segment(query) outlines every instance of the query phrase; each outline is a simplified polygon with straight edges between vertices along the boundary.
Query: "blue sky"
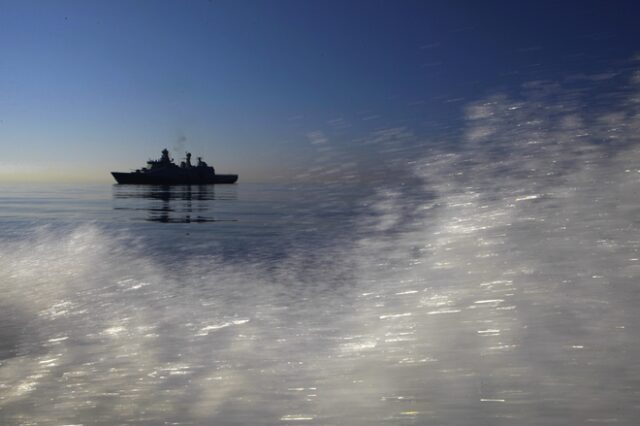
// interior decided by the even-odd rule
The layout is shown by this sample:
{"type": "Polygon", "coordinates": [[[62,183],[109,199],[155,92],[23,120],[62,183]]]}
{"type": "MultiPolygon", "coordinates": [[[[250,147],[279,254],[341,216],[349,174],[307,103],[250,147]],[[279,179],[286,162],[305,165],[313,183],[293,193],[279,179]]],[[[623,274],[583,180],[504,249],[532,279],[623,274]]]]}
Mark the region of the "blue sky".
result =
{"type": "Polygon", "coordinates": [[[335,146],[367,157],[366,147],[353,148],[353,142],[385,128],[406,128],[423,138],[435,137],[442,128],[457,126],[464,104],[497,90],[508,91],[530,80],[555,80],[578,74],[603,73],[623,66],[638,50],[640,35],[637,25],[640,8],[633,1],[527,2],[489,1],[151,1],[0,1],[0,180],[61,180],[110,181],[109,171],[135,169],[166,146],[179,158],[187,149],[211,162],[222,172],[238,172],[245,181],[284,178],[294,169],[314,162],[313,135],[319,132],[335,146]]]}

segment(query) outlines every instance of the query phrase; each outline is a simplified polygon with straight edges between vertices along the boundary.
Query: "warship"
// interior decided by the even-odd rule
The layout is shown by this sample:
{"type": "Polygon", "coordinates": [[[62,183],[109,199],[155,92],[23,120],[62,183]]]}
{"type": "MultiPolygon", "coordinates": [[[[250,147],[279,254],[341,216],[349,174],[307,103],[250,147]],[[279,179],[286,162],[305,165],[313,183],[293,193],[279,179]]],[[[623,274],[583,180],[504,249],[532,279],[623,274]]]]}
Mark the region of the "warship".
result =
{"type": "Polygon", "coordinates": [[[158,185],[211,184],[232,184],[236,182],[238,178],[238,174],[216,174],[214,168],[203,161],[201,157],[198,157],[196,166],[191,164],[191,153],[186,153],[185,161],[178,165],[170,158],[168,149],[163,149],[161,158],[157,160],[151,160],[147,161],[147,166],[132,172],[110,172],[118,184],[153,184],[158,185]]]}

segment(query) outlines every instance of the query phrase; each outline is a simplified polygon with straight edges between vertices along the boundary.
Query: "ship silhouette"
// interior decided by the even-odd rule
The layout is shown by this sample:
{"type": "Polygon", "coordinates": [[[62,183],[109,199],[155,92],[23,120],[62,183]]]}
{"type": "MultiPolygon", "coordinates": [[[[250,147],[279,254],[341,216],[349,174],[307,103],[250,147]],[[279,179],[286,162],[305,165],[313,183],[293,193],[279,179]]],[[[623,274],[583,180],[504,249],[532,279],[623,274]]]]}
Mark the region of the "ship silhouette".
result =
{"type": "Polygon", "coordinates": [[[110,172],[118,184],[143,184],[166,185],[201,184],[232,184],[236,182],[238,178],[238,174],[216,174],[214,168],[203,161],[201,157],[198,157],[196,166],[191,164],[191,153],[186,153],[185,161],[182,161],[180,165],[175,164],[169,155],[169,151],[165,148],[160,159],[147,161],[147,166],[132,172],[110,172]]]}

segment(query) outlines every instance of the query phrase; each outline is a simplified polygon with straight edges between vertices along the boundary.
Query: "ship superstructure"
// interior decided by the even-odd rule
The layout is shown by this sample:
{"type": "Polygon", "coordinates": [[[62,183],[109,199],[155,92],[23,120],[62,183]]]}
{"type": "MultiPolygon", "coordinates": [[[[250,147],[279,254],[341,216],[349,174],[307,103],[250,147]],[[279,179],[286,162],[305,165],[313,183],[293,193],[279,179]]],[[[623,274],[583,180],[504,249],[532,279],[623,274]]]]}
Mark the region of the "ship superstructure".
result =
{"type": "Polygon", "coordinates": [[[231,184],[236,182],[238,178],[238,174],[216,174],[214,168],[203,161],[201,157],[198,157],[196,165],[191,165],[191,153],[187,152],[184,160],[178,166],[169,155],[169,151],[165,148],[160,159],[147,161],[147,166],[129,173],[123,172],[111,172],[112,175],[119,184],[157,184],[162,185],[185,184],[231,184]]]}

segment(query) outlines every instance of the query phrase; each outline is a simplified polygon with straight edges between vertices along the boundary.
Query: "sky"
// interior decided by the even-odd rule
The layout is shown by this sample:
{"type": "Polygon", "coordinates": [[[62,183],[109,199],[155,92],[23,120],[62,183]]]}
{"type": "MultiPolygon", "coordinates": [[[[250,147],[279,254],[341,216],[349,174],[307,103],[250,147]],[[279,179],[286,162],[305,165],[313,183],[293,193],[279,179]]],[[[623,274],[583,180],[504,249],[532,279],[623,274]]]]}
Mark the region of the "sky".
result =
{"type": "Polygon", "coordinates": [[[239,173],[241,182],[288,180],[311,168],[329,144],[338,164],[343,158],[364,159],[372,156],[367,140],[385,132],[410,133],[418,139],[435,139],[458,128],[465,105],[496,91],[508,92],[529,81],[556,81],[585,76],[604,75],[625,67],[640,50],[640,31],[637,25],[640,3],[632,1],[345,1],[230,1],[0,0],[0,182],[33,181],[112,182],[109,171],[128,171],[142,166],[167,146],[178,162],[187,150],[202,157],[222,173],[239,173]]]}

